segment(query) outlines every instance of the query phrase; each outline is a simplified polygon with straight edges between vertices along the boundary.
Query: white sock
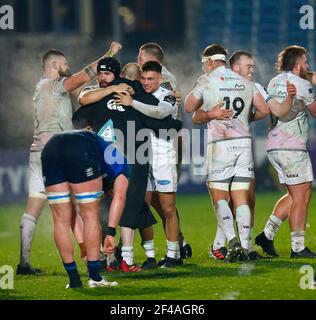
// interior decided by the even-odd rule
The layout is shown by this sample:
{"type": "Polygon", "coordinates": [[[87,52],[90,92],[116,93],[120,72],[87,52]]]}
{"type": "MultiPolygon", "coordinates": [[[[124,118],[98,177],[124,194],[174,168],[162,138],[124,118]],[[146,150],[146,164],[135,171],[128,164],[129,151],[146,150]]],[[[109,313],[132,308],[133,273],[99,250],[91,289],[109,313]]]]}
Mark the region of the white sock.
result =
{"type": "Polygon", "coordinates": [[[218,221],[229,243],[233,238],[236,238],[236,234],[234,228],[234,221],[232,213],[227,201],[225,200],[219,200],[215,205],[215,210],[218,221]]]}
{"type": "Polygon", "coordinates": [[[183,238],[182,246],[185,246],[187,243],[184,237],[183,238]]]}
{"type": "Polygon", "coordinates": [[[253,227],[250,227],[249,239],[248,246],[248,253],[252,252],[252,247],[253,231],[253,227]]]}
{"type": "Polygon", "coordinates": [[[154,244],[154,240],[150,240],[148,241],[144,241],[142,244],[142,245],[144,249],[145,256],[148,258],[155,258],[155,251],[154,244]]]}
{"type": "Polygon", "coordinates": [[[248,205],[241,205],[236,208],[236,219],[238,227],[239,238],[243,249],[248,250],[249,238],[250,233],[251,215],[250,210],[248,205]]]}
{"type": "Polygon", "coordinates": [[[217,250],[223,247],[225,247],[226,239],[225,233],[223,231],[219,223],[218,222],[217,227],[216,234],[213,245],[213,250],[217,250]]]}
{"type": "Polygon", "coordinates": [[[264,229],[264,233],[266,237],[270,240],[273,240],[283,221],[277,217],[273,214],[272,213],[268,220],[264,229]]]}
{"type": "Polygon", "coordinates": [[[177,257],[177,251],[179,251],[179,243],[178,241],[174,242],[166,240],[168,241],[166,241],[167,245],[167,257],[176,259],[177,257]]]}
{"type": "Polygon", "coordinates": [[[29,266],[30,264],[30,256],[31,246],[36,226],[36,222],[37,222],[36,218],[31,215],[27,213],[24,213],[21,219],[20,228],[20,264],[23,266],[29,266]]]}
{"type": "Polygon", "coordinates": [[[294,252],[298,252],[303,250],[305,247],[304,241],[305,239],[305,231],[297,231],[295,232],[291,232],[291,243],[292,249],[294,252]]]}
{"type": "Polygon", "coordinates": [[[134,263],[134,250],[132,246],[122,246],[121,251],[122,251],[121,256],[122,254],[122,259],[129,265],[133,265],[134,263]]]}
{"type": "Polygon", "coordinates": [[[106,262],[108,267],[110,266],[113,261],[115,261],[116,257],[115,259],[115,254],[113,253],[109,254],[106,256],[106,262]]]}

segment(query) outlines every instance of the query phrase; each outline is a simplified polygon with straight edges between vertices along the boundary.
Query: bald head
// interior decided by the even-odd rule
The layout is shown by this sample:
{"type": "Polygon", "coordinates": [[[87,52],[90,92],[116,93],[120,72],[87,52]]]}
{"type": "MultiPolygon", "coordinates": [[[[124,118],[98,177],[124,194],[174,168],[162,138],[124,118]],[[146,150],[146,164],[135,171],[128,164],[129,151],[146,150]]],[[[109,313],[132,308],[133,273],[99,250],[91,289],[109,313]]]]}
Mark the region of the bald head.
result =
{"type": "Polygon", "coordinates": [[[132,62],[127,64],[123,67],[122,73],[122,77],[131,80],[139,80],[140,78],[141,73],[140,68],[141,68],[139,64],[132,62]]]}

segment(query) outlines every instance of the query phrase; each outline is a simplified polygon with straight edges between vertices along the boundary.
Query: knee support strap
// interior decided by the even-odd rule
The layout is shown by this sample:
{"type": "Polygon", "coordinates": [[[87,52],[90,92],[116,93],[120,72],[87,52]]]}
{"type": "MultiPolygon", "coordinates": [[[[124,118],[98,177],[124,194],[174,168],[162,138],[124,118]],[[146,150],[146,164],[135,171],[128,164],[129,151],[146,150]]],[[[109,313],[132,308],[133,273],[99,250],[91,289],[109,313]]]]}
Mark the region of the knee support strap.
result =
{"type": "Polygon", "coordinates": [[[49,204],[66,203],[71,201],[71,199],[70,192],[68,191],[66,192],[48,192],[47,195],[48,202],[49,204]]]}
{"type": "Polygon", "coordinates": [[[81,204],[90,203],[95,201],[99,201],[102,196],[103,196],[104,192],[103,191],[99,191],[97,192],[88,192],[77,194],[75,194],[76,199],[78,203],[83,203],[81,204]]]}

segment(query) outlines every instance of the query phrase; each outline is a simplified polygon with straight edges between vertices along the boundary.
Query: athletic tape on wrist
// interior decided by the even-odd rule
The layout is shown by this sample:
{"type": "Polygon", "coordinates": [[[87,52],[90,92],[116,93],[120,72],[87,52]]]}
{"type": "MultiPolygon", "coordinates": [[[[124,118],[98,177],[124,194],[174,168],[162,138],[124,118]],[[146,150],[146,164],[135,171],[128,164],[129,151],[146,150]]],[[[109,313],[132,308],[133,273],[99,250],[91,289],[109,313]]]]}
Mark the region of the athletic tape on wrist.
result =
{"type": "Polygon", "coordinates": [[[116,233],[116,228],[112,227],[108,227],[107,234],[108,235],[115,237],[116,233]]]}

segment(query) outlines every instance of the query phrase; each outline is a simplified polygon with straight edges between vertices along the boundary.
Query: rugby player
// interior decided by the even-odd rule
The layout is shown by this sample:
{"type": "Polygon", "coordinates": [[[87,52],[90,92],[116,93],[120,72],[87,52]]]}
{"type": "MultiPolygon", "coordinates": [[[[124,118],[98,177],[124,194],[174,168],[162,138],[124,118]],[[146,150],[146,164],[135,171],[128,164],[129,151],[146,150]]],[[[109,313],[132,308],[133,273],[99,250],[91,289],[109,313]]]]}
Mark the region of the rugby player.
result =
{"type": "Polygon", "coordinates": [[[116,136],[115,131],[120,130],[123,134],[125,148],[129,143],[135,143],[135,150],[124,148],[124,152],[129,159],[137,161],[131,165],[130,186],[128,190],[126,205],[122,218],[120,222],[121,228],[121,235],[123,244],[122,249],[122,259],[121,270],[128,272],[140,271],[134,264],[133,244],[134,238],[134,229],[137,228],[143,229],[156,223],[155,219],[149,210],[144,201],[148,175],[148,163],[140,163],[135,155],[135,151],[143,144],[128,135],[128,125],[132,122],[135,126],[136,133],[145,128],[149,128],[158,134],[160,128],[181,128],[181,122],[174,120],[170,117],[162,120],[158,120],[147,117],[132,108],[125,108],[115,103],[113,93],[98,100],[97,96],[102,97],[104,91],[115,85],[125,83],[133,89],[135,99],[147,104],[157,105],[159,101],[153,96],[145,92],[139,82],[132,81],[120,78],[120,65],[118,61],[111,58],[101,60],[98,66],[98,71],[103,73],[107,72],[108,79],[104,81],[105,87],[86,92],[84,95],[86,104],[91,97],[92,104],[81,107],[74,115],[74,121],[80,125],[81,120],[88,123],[93,123],[97,131],[101,131],[101,134],[111,131],[110,137],[116,136]]]}
{"type": "MultiPolygon", "coordinates": [[[[172,91],[177,100],[177,119],[182,120],[181,108],[178,106],[181,100],[181,96],[175,76],[164,66],[164,52],[160,45],[156,43],[146,43],[141,46],[139,50],[138,59],[138,63],[141,67],[145,63],[149,61],[157,61],[162,67],[161,73],[162,77],[160,86],[168,90],[172,91]]],[[[187,243],[181,231],[180,224],[180,220],[179,223],[179,242],[182,259],[192,256],[192,250],[191,246],[187,243]]],[[[182,156],[182,136],[179,136],[177,143],[177,168],[178,180],[180,179],[182,156]]],[[[165,227],[165,217],[162,211],[157,195],[153,194],[152,200],[152,204],[162,220],[165,227]]],[[[177,215],[179,221],[179,214],[177,209],[177,215]]],[[[150,238],[150,230],[148,235],[150,238]]]]}
{"type": "Polygon", "coordinates": [[[284,185],[287,193],[279,199],[274,208],[272,213],[267,222],[264,229],[255,239],[255,243],[263,248],[264,252],[271,256],[279,256],[274,246],[274,238],[276,233],[285,219],[289,217],[291,233],[291,258],[314,258],[316,254],[312,252],[309,248],[305,246],[305,235],[308,207],[312,191],[313,172],[310,158],[306,147],[309,129],[308,122],[308,112],[314,117],[316,116],[316,102],[312,84],[306,80],[306,75],[308,67],[307,58],[308,51],[303,47],[294,45],[285,48],[279,53],[277,64],[279,74],[269,82],[268,90],[269,94],[281,103],[286,97],[285,87],[287,81],[293,82],[297,89],[297,94],[291,106],[290,112],[284,116],[276,118],[269,133],[266,145],[269,160],[273,167],[277,171],[280,183],[284,185]]]}
{"type": "MultiPolygon", "coordinates": [[[[54,133],[65,131],[72,129],[71,116],[72,118],[72,106],[69,93],[77,90],[83,85],[91,81],[96,75],[96,71],[97,61],[93,62],[81,71],[69,77],[69,68],[67,60],[62,52],[57,50],[49,50],[42,56],[42,79],[37,83],[33,99],[34,107],[34,139],[30,149],[30,153],[29,166],[30,170],[29,187],[29,194],[25,213],[23,214],[20,225],[20,236],[21,240],[20,249],[20,260],[17,270],[17,274],[23,275],[36,274],[41,273],[40,269],[31,268],[30,257],[31,245],[35,231],[36,224],[39,217],[46,202],[45,188],[42,180],[41,165],[40,160],[41,152],[44,146],[54,133]]],[[[81,250],[84,251],[82,243],[82,231],[80,227],[80,219],[78,218],[73,226],[77,240],[81,245],[81,250]]],[[[113,42],[109,50],[105,55],[114,55],[119,49],[118,43],[113,42]]]]}
{"type": "Polygon", "coordinates": [[[53,215],[54,227],[54,239],[70,281],[66,288],[77,288],[83,286],[75,263],[73,246],[70,231],[73,207],[71,200],[71,192],[75,197],[84,223],[84,241],[87,253],[87,266],[89,275],[88,286],[93,288],[98,287],[115,286],[119,283],[108,281],[100,275],[101,264],[100,259],[100,235],[99,212],[99,199],[103,193],[102,186],[108,189],[109,185],[113,186],[113,197],[109,213],[108,234],[104,241],[104,250],[106,254],[113,253],[115,249],[115,238],[116,229],[124,208],[128,181],[128,167],[126,159],[117,149],[92,132],[85,130],[70,132],[54,135],[45,146],[41,155],[44,182],[48,200],[53,215]]]}
{"type": "Polygon", "coordinates": [[[232,109],[232,118],[228,115],[225,120],[213,120],[208,122],[209,137],[207,154],[208,166],[208,174],[207,183],[210,195],[212,199],[218,221],[228,241],[228,251],[225,259],[229,262],[239,259],[248,259],[248,248],[251,220],[251,215],[249,207],[248,192],[253,169],[251,138],[249,127],[249,114],[252,104],[256,109],[255,120],[263,118],[269,113],[269,109],[262,97],[255,87],[254,83],[232,71],[226,67],[226,61],[227,51],[219,45],[214,44],[209,46],[204,50],[202,59],[204,75],[199,78],[194,88],[187,97],[184,108],[188,112],[194,112],[204,104],[204,112],[224,101],[226,109],[232,109]],[[236,211],[236,218],[238,222],[241,246],[237,239],[234,228],[233,215],[228,203],[230,197],[236,211]]]}
{"type": "MultiPolygon", "coordinates": [[[[152,204],[152,198],[155,193],[158,195],[159,205],[164,216],[167,247],[166,257],[158,264],[162,267],[173,267],[182,263],[180,256],[179,239],[179,224],[175,207],[176,199],[177,181],[176,152],[173,140],[168,141],[151,134],[151,145],[152,157],[146,195],[146,201],[149,206],[152,204]]],[[[133,99],[131,95],[123,94],[118,93],[116,103],[126,106],[130,106],[142,113],[152,118],[161,119],[171,115],[175,118],[177,113],[176,100],[172,92],[160,86],[162,79],[161,73],[162,69],[161,65],[155,61],[147,61],[141,68],[141,81],[145,92],[152,94],[159,100],[158,106],[147,105],[133,99]]],[[[143,264],[141,268],[148,269],[153,269],[156,265],[153,234],[152,227],[148,227],[142,235],[142,244],[144,248],[147,259],[143,264]]]]}
{"type": "MultiPolygon", "coordinates": [[[[269,96],[265,88],[255,81],[255,86],[264,98],[270,109],[272,114],[278,117],[284,116],[289,112],[296,92],[296,87],[292,84],[287,84],[288,97],[280,104],[273,98],[269,96]]],[[[252,54],[246,51],[236,50],[229,59],[231,70],[241,75],[251,81],[253,81],[254,66],[254,60],[252,54]]],[[[255,180],[254,173],[250,181],[249,196],[249,205],[251,213],[251,223],[250,236],[248,246],[248,255],[251,260],[255,260],[262,257],[257,252],[252,250],[252,242],[254,221],[255,205],[255,180]]],[[[216,235],[210,254],[213,258],[223,260],[225,256],[226,249],[225,246],[226,238],[219,224],[217,227],[216,235]]],[[[203,112],[202,110],[195,113],[193,117],[193,122],[197,123],[198,113],[203,112]]]]}

